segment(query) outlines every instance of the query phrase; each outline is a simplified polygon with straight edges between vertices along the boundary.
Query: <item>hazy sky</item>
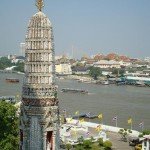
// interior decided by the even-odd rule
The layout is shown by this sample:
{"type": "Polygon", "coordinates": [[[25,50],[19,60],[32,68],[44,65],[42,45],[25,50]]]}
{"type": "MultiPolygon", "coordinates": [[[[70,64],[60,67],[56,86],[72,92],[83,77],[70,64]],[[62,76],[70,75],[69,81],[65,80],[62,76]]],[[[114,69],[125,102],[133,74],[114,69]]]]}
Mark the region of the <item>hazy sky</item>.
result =
{"type": "MultiPolygon", "coordinates": [[[[44,12],[50,19],[53,25],[54,30],[55,42],[55,48],[56,54],[67,54],[72,55],[72,46],[73,48],[73,55],[76,57],[87,54],[88,55],[92,55],[98,53],[106,54],[111,52],[115,52],[119,54],[124,54],[128,56],[141,58],[146,56],[150,56],[150,0],[45,0],[44,12]]],[[[20,50],[19,43],[24,41],[28,22],[32,15],[37,12],[35,5],[35,0],[0,0],[0,55],[13,54],[19,54],[20,50]]]]}

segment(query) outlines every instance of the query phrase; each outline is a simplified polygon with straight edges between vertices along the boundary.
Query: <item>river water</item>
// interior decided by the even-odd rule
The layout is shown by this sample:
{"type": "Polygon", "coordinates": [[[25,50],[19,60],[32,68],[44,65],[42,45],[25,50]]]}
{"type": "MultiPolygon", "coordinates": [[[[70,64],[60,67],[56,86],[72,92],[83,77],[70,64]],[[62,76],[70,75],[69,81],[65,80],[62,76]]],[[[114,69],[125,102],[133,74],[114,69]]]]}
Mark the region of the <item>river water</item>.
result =
{"type": "MultiPolygon", "coordinates": [[[[66,109],[68,115],[74,114],[77,110],[81,113],[85,113],[90,112],[93,114],[98,114],[102,113],[103,115],[103,122],[104,124],[113,125],[115,126],[115,122],[111,121],[114,116],[118,116],[118,126],[121,127],[126,128],[130,128],[130,127],[127,123],[128,118],[132,116],[133,124],[133,129],[140,130],[139,123],[143,121],[144,123],[144,128],[146,129],[150,129],[150,88],[141,87],[127,86],[105,85],[101,85],[82,83],[72,80],[59,80],[57,81],[58,89],[58,96],[60,103],[60,112],[62,112],[62,110],[66,109]],[[88,90],[91,94],[63,93],[60,92],[62,88],[75,88],[88,90]]],[[[0,96],[9,95],[21,95],[23,76],[25,75],[21,75],[12,73],[0,73],[0,96]],[[20,83],[9,83],[5,82],[6,77],[7,78],[18,78],[20,79],[20,83]]],[[[94,119],[94,120],[90,119],[89,121],[98,122],[100,121],[98,119],[94,119]]]]}

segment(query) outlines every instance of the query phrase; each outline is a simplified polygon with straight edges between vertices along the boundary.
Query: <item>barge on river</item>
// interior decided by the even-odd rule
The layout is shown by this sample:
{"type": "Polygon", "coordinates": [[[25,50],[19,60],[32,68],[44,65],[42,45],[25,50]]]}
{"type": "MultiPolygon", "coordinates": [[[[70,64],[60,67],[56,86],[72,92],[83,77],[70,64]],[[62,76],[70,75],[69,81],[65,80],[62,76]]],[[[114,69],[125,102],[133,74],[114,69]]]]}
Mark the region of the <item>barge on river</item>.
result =
{"type": "Polygon", "coordinates": [[[6,80],[5,78],[6,82],[15,83],[19,83],[19,79],[13,78],[6,78],[6,80]]]}
{"type": "Polygon", "coordinates": [[[60,91],[63,92],[77,93],[88,94],[88,91],[86,90],[78,89],[64,88],[60,91]]]}

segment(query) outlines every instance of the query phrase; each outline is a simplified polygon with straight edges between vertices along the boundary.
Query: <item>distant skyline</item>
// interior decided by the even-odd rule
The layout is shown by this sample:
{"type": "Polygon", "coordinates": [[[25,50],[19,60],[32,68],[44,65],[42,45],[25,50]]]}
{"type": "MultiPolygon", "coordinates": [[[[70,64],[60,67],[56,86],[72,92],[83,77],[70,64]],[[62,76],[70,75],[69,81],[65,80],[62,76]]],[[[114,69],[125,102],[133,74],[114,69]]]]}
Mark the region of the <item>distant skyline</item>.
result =
{"type": "MultiPolygon", "coordinates": [[[[49,18],[52,23],[54,32],[55,46],[56,55],[66,54],[71,56],[73,52],[74,57],[78,58],[84,55],[93,55],[98,53],[107,54],[112,52],[125,55],[136,58],[142,58],[150,56],[150,0],[84,0],[45,0],[45,6],[43,11],[49,18]]],[[[35,4],[35,0],[26,1],[14,0],[13,1],[7,0],[2,0],[0,3],[0,55],[15,54],[21,54],[20,43],[25,42],[25,37],[29,20],[37,11],[35,4]]]]}

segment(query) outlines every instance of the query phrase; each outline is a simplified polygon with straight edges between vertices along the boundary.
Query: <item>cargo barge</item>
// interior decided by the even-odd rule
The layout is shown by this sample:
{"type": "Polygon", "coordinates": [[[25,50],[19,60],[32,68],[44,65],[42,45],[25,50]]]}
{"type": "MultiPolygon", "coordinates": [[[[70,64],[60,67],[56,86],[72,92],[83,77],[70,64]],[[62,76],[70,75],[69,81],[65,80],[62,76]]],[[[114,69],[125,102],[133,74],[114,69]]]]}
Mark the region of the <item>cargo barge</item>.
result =
{"type": "Polygon", "coordinates": [[[60,91],[63,92],[77,93],[88,94],[88,91],[86,90],[78,89],[64,88],[60,91]]]}

